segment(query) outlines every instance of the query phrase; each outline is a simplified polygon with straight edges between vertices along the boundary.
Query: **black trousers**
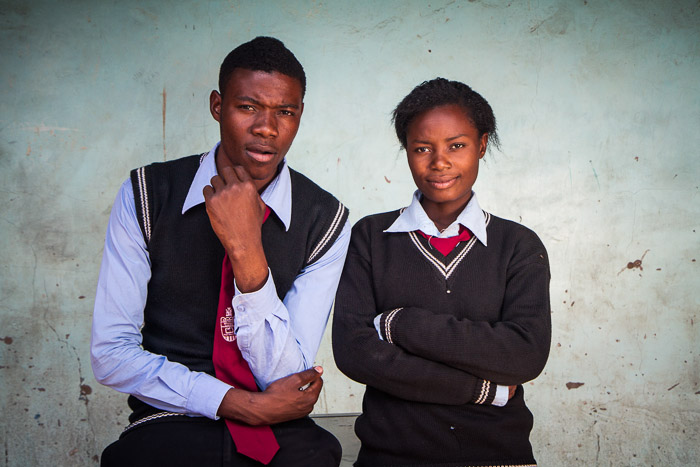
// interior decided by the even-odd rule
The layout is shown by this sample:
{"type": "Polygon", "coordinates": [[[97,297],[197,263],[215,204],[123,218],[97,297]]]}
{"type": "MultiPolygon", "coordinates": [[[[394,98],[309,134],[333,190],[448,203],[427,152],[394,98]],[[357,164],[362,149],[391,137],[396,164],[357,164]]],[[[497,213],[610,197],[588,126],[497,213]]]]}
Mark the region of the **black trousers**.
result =
{"type": "MultiPolygon", "coordinates": [[[[103,451],[101,461],[101,467],[153,467],[162,466],[175,467],[179,466],[226,467],[263,467],[263,464],[238,454],[229,432],[223,420],[214,421],[206,418],[194,418],[174,417],[169,420],[165,419],[139,426],[127,432],[103,451]]],[[[308,417],[271,426],[281,448],[268,466],[273,467],[338,467],[341,460],[342,450],[339,442],[332,434],[316,424],[308,417]]]]}

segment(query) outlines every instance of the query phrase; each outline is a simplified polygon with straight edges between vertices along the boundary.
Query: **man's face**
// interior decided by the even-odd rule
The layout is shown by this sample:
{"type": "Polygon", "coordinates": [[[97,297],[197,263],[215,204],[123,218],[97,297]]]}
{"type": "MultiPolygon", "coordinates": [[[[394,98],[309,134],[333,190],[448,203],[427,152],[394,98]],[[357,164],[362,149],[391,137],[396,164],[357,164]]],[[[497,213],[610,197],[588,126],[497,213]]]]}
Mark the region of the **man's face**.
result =
{"type": "Polygon", "coordinates": [[[300,82],[296,79],[277,72],[270,73],[237,68],[231,75],[222,95],[213,90],[210,97],[210,112],[220,126],[221,144],[218,151],[216,160],[218,172],[225,166],[241,166],[250,174],[259,192],[276,176],[277,168],[289,149],[298,130],[303,109],[302,90],[300,82]]]}

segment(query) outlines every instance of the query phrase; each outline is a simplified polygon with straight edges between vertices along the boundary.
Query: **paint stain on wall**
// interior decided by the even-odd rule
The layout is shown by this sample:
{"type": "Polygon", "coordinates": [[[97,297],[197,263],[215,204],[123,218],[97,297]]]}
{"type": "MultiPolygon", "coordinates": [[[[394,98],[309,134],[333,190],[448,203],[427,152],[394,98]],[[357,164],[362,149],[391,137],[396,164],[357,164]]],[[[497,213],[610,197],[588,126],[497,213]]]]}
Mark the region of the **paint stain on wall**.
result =
{"type": "Polygon", "coordinates": [[[387,183],[391,183],[391,182],[385,175],[384,178],[387,183]]]}
{"type": "Polygon", "coordinates": [[[13,343],[13,338],[8,336],[5,336],[3,340],[5,344],[9,345],[13,343]]]}
{"type": "Polygon", "coordinates": [[[570,382],[566,383],[567,390],[576,389],[584,385],[586,383],[580,382],[570,382]]]}
{"type": "Polygon", "coordinates": [[[627,269],[635,269],[637,268],[643,271],[643,267],[642,263],[644,258],[646,255],[650,250],[648,248],[643,254],[640,259],[635,260],[635,261],[628,262],[628,264],[618,272],[618,276],[620,274],[627,269]]]}

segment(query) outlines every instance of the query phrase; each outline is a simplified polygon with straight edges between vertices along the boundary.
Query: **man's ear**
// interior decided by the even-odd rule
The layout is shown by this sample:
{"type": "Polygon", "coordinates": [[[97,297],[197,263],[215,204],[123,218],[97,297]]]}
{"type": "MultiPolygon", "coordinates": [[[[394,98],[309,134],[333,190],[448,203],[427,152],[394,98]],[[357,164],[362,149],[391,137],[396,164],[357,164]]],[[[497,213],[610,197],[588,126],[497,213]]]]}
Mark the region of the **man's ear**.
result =
{"type": "Polygon", "coordinates": [[[220,93],[216,90],[212,90],[210,94],[210,112],[212,116],[217,122],[221,123],[221,117],[222,97],[220,93]]]}

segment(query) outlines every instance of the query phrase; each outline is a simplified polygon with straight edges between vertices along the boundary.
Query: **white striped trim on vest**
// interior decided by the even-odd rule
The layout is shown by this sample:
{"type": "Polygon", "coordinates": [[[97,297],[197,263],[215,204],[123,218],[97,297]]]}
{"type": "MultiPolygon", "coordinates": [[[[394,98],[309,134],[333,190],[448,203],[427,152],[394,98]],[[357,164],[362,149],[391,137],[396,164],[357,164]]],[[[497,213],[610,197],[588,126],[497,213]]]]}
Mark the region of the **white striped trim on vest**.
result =
{"type": "MultiPolygon", "coordinates": [[[[430,263],[434,265],[443,276],[448,279],[462,260],[469,252],[477,240],[476,236],[472,235],[458,255],[446,266],[424,246],[420,242],[418,235],[414,230],[408,234],[417,248],[430,263]]],[[[485,218],[485,225],[488,226],[491,217],[489,213],[484,212],[485,218]]]]}
{"type": "MultiPolygon", "coordinates": [[[[145,172],[148,166],[144,166],[136,169],[138,184],[139,195],[140,200],[143,225],[146,238],[146,241],[149,242],[151,237],[151,219],[148,200],[148,193],[145,172]]],[[[205,157],[208,153],[205,152],[200,155],[199,164],[201,165],[205,157]]]]}
{"type": "Polygon", "coordinates": [[[148,200],[148,194],[145,177],[145,171],[146,167],[137,168],[138,189],[139,189],[144,230],[147,242],[150,241],[151,235],[151,231],[150,214],[148,200]]]}
{"type": "Polygon", "coordinates": [[[330,240],[332,238],[334,238],[336,232],[341,226],[341,222],[345,208],[342,203],[338,202],[338,208],[334,218],[328,230],[311,253],[307,261],[309,265],[324,248],[330,240]]]}
{"type": "Polygon", "coordinates": [[[182,417],[187,416],[186,414],[178,413],[164,411],[162,412],[158,412],[154,414],[144,417],[130,424],[123,430],[122,434],[123,434],[132,429],[144,423],[154,420],[166,417],[180,416],[182,417]]]}
{"type": "MultiPolygon", "coordinates": [[[[482,467],[538,467],[537,464],[500,464],[496,465],[489,465],[479,466],[482,467]]],[[[467,467],[471,467],[469,466],[464,466],[467,467]]]]}

